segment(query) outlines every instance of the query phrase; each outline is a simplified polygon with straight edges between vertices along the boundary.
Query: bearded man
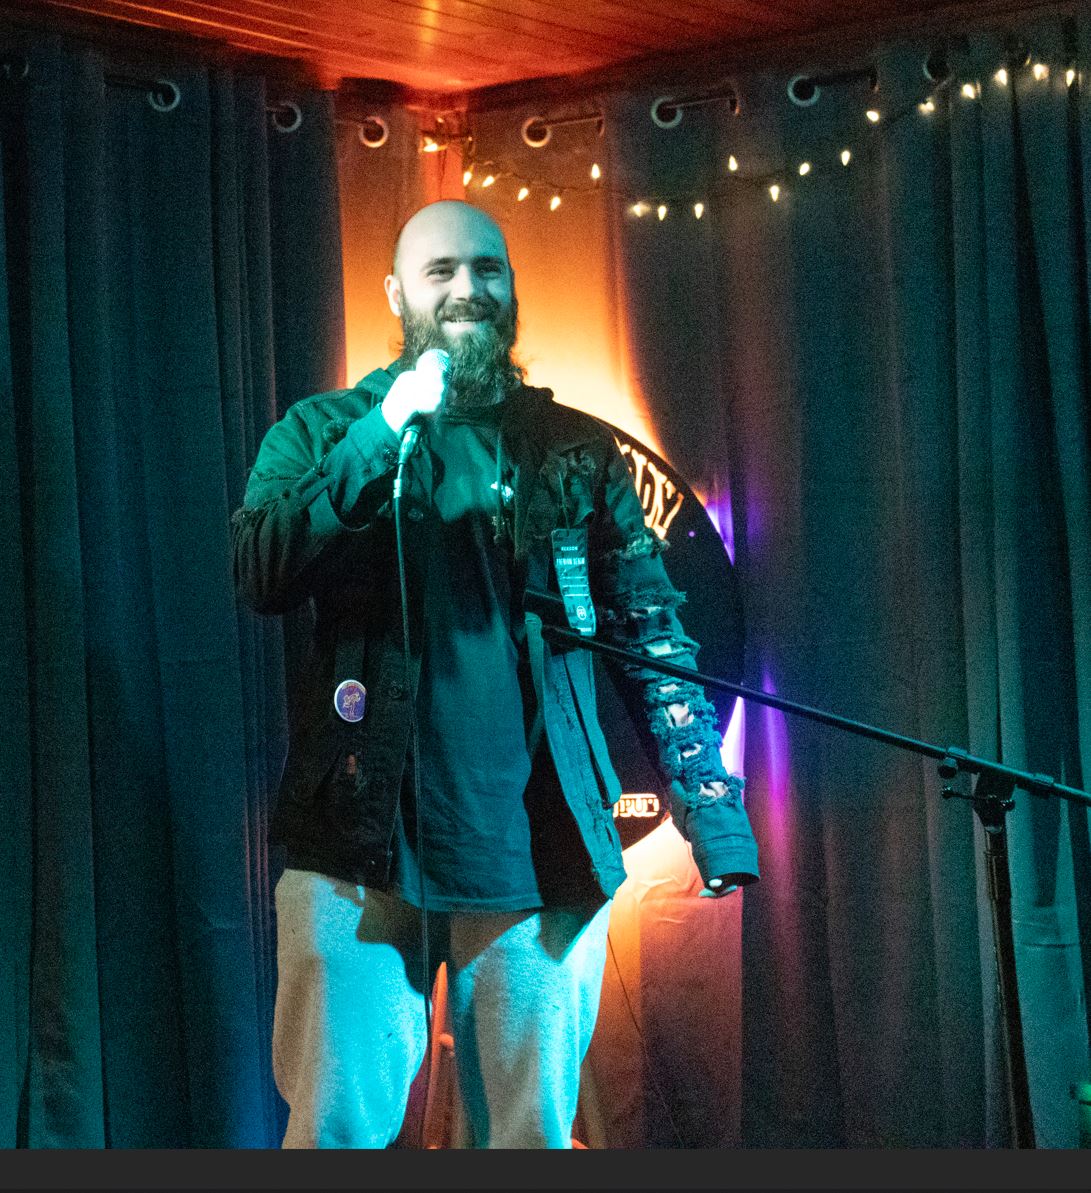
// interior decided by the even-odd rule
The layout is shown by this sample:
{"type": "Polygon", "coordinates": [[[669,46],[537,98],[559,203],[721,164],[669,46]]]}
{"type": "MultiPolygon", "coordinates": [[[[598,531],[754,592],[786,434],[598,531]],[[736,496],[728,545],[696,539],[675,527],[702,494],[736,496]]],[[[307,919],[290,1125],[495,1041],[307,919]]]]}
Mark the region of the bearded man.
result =
{"type": "MultiPolygon", "coordinates": [[[[273,1043],[275,1079],[290,1108],[285,1147],[385,1147],[397,1136],[426,1043],[426,999],[438,962],[446,960],[457,1075],[474,1147],[570,1147],[580,1068],[597,1015],[610,900],[625,875],[611,808],[621,792],[597,720],[589,652],[549,646],[527,591],[558,591],[558,571],[586,559],[592,607],[570,590],[567,603],[613,642],[691,667],[696,644],[685,637],[674,610],[681,599],[666,576],[626,466],[607,427],[527,385],[512,358],[517,316],[514,278],[503,233],[489,216],[465,203],[446,201],[424,207],[402,228],[385,293],[405,332],[401,357],[352,388],[300,400],[265,436],[233,527],[237,585],[257,612],[278,613],[313,602],[314,638],[293,701],[289,750],[270,830],[288,860],[276,890],[279,971],[273,1043]],[[400,501],[409,644],[405,650],[392,484],[403,434],[410,424],[424,424],[418,452],[408,459],[400,501]]],[[[714,709],[700,689],[635,664],[625,668],[624,687],[657,743],[676,825],[689,841],[708,893],[721,895],[757,878],[757,849],[740,799],[742,780],[722,769],[714,709]]]]}

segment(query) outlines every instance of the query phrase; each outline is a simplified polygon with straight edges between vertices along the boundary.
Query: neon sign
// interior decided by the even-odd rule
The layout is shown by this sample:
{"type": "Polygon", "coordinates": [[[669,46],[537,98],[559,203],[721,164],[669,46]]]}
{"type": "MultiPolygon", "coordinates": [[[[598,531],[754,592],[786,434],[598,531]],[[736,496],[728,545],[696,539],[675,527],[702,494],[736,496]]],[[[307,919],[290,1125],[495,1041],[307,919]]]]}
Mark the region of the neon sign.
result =
{"type": "Polygon", "coordinates": [[[665,473],[652,461],[646,453],[633,445],[618,439],[618,446],[628,465],[644,512],[646,524],[660,539],[665,539],[669,528],[684,503],[685,495],[665,473]]]}

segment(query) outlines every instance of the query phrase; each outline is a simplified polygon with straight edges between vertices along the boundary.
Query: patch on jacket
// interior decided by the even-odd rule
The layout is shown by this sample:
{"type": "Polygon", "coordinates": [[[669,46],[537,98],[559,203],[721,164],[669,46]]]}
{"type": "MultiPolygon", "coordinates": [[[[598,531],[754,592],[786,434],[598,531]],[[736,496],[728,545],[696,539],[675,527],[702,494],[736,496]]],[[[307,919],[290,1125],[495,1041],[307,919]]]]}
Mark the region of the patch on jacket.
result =
{"type": "Polygon", "coordinates": [[[353,420],[348,418],[335,418],[326,423],[322,429],[321,435],[323,448],[326,452],[345,437],[353,420]]]}

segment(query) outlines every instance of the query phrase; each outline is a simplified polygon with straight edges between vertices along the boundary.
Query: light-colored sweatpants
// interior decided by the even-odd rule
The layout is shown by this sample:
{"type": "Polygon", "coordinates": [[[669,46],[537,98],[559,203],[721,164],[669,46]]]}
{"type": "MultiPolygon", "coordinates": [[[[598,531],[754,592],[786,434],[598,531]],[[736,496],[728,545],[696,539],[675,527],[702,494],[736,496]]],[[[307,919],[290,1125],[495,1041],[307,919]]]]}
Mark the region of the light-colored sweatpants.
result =
{"type": "MultiPolygon", "coordinates": [[[[411,1083],[426,1053],[424,993],[421,987],[419,912],[397,897],[307,871],[287,870],[277,884],[278,976],[273,1045],[274,1076],[291,1111],[283,1147],[383,1148],[393,1141],[401,1128],[411,1083]]],[[[584,912],[553,909],[504,913],[429,913],[431,966],[447,960],[449,1003],[459,1086],[476,1148],[567,1148],[576,1111],[580,1065],[589,1045],[597,1014],[605,957],[609,904],[584,912]]]]}

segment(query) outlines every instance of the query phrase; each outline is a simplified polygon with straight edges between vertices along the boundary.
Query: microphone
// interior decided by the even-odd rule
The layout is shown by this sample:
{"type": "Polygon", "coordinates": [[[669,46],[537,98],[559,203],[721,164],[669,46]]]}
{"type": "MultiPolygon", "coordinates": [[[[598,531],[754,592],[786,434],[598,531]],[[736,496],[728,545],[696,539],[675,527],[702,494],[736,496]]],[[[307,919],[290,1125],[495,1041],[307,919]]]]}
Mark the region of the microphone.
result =
{"type": "MultiPolygon", "coordinates": [[[[417,411],[408,421],[403,429],[398,461],[399,466],[404,464],[416,451],[423,426],[423,416],[417,411]]],[[[419,372],[423,371],[437,373],[440,383],[445,380],[450,364],[449,353],[441,349],[429,349],[421,354],[416,363],[414,371],[419,372]]]]}

